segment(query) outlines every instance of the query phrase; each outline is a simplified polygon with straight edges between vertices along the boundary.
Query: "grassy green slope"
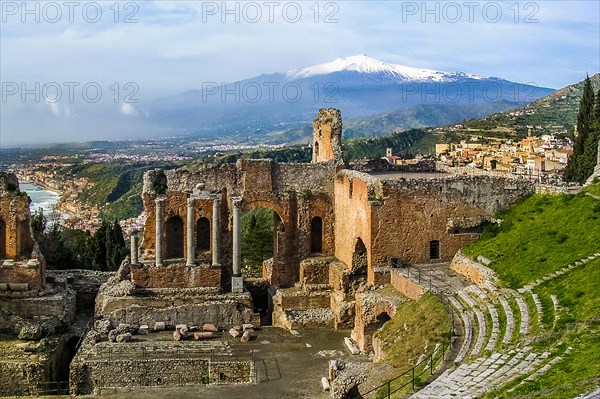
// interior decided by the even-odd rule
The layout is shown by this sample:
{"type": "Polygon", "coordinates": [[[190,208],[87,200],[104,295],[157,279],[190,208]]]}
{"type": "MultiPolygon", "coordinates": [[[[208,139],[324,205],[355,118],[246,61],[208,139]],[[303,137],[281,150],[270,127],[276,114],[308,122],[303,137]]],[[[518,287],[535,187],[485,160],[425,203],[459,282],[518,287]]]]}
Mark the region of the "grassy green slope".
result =
{"type": "Polygon", "coordinates": [[[65,172],[75,177],[86,177],[95,185],[90,189],[80,194],[80,200],[101,207],[101,216],[108,220],[121,220],[139,215],[143,209],[141,198],[143,172],[155,168],[170,169],[182,165],[182,163],[166,162],[106,162],[108,163],[79,164],[73,165],[65,172]]]}
{"type": "MultiPolygon", "coordinates": [[[[496,130],[500,128],[507,128],[516,132],[518,137],[527,136],[528,126],[542,126],[541,133],[551,133],[555,132],[561,129],[570,129],[575,125],[580,101],[583,90],[583,81],[560,89],[517,110],[524,111],[521,116],[512,116],[507,112],[499,112],[480,119],[472,119],[465,122],[465,127],[471,129],[480,129],[483,133],[496,130]]],[[[595,92],[600,88],[600,72],[590,76],[595,92]]],[[[537,129],[536,134],[540,133],[537,129]]]]}
{"type": "MultiPolygon", "coordinates": [[[[514,207],[497,215],[504,220],[501,229],[490,229],[476,242],[466,248],[465,252],[473,256],[481,254],[493,260],[489,267],[494,269],[505,284],[515,288],[536,280],[579,259],[600,251],[600,201],[585,193],[600,190],[600,183],[596,183],[576,196],[530,196],[514,207]]],[[[551,357],[560,356],[561,360],[548,371],[533,381],[525,381],[521,378],[506,386],[488,393],[484,398],[544,398],[553,399],[572,398],[583,392],[588,392],[600,383],[600,297],[597,284],[600,279],[600,257],[564,274],[537,285],[533,290],[544,301],[544,331],[531,344],[535,352],[549,352],[551,357]],[[556,315],[550,300],[550,295],[556,295],[560,308],[556,315]]]]}
{"type": "Polygon", "coordinates": [[[466,253],[474,257],[482,255],[491,260],[491,266],[506,284],[512,288],[519,288],[588,255],[600,251],[600,201],[581,193],[577,195],[546,196],[534,195],[527,198],[515,206],[496,215],[502,222],[499,227],[495,226],[485,231],[480,240],[465,249],[466,253]]]}

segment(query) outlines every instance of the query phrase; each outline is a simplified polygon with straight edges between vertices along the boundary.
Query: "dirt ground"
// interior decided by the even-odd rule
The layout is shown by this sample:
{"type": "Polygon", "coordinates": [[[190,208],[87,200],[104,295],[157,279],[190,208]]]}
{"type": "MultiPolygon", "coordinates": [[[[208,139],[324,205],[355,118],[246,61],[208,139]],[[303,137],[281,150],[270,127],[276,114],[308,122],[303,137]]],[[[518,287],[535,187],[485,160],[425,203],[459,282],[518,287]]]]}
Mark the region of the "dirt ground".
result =
{"type": "MultiPolygon", "coordinates": [[[[321,377],[327,376],[329,359],[340,359],[347,361],[370,362],[366,356],[352,356],[343,344],[343,338],[350,335],[350,331],[335,331],[328,329],[298,331],[298,336],[287,330],[269,327],[262,327],[256,333],[256,338],[246,345],[230,339],[231,348],[237,352],[243,350],[254,351],[258,378],[258,384],[206,385],[175,387],[144,387],[138,388],[104,389],[95,396],[83,396],[79,398],[102,398],[127,399],[197,398],[216,399],[226,398],[255,399],[308,398],[312,399],[327,398],[329,393],[322,390],[321,377]]],[[[50,399],[57,398],[57,396],[44,397],[50,399]]]]}

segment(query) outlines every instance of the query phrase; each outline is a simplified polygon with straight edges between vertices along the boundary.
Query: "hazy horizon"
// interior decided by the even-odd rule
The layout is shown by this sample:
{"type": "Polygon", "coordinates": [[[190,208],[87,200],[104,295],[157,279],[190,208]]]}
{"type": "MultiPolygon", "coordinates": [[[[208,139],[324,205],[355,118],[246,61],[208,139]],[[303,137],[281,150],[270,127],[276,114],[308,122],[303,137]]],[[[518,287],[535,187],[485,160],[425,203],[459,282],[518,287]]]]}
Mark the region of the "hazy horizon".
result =
{"type": "Polygon", "coordinates": [[[136,104],[202,87],[206,83],[234,82],[263,74],[282,73],[302,67],[331,61],[337,57],[365,54],[386,62],[417,68],[499,77],[512,81],[557,89],[575,83],[600,71],[600,3],[587,1],[483,2],[344,1],[332,2],[208,2],[204,1],[78,2],[2,1],[0,69],[2,85],[2,107],[0,118],[0,147],[26,144],[136,138],[140,135],[178,135],[177,131],[163,132],[143,123],[144,109],[136,104]],[[50,101],[58,90],[62,91],[60,101],[50,101]]]}

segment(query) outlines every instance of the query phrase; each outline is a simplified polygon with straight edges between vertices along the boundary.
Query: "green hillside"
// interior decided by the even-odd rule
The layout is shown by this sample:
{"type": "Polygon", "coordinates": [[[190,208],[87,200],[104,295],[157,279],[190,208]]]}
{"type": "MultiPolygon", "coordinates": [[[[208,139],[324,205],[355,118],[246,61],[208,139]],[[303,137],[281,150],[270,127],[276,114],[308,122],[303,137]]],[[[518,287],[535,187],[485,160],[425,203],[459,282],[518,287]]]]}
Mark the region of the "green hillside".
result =
{"type": "MultiPolygon", "coordinates": [[[[575,84],[564,87],[546,96],[520,108],[505,112],[496,113],[480,119],[469,119],[463,123],[464,129],[472,134],[477,134],[477,130],[480,134],[492,136],[501,135],[508,130],[518,137],[525,137],[528,132],[528,126],[532,126],[532,133],[536,135],[551,133],[559,133],[565,130],[571,131],[576,123],[578,109],[583,90],[583,80],[575,84]],[[520,115],[509,115],[516,112],[520,115]]],[[[595,94],[600,88],[600,72],[590,77],[595,94]]]]}
{"type": "Polygon", "coordinates": [[[526,381],[521,378],[501,389],[491,391],[484,398],[572,398],[597,386],[600,379],[600,364],[598,356],[600,352],[600,299],[597,284],[600,279],[600,257],[588,262],[574,262],[600,252],[600,200],[587,194],[600,190],[600,182],[592,185],[578,195],[545,196],[532,195],[510,209],[499,213],[497,217],[502,220],[500,227],[489,228],[478,241],[465,248],[465,252],[474,257],[482,255],[493,261],[488,265],[498,273],[502,283],[513,288],[521,287],[538,280],[538,284],[531,290],[540,297],[544,309],[541,334],[530,343],[534,351],[545,351],[563,358],[546,372],[533,381],[526,381]],[[541,279],[569,265],[574,265],[567,272],[547,281],[541,279]],[[555,312],[551,295],[556,295],[560,308],[555,312]]]}
{"type": "Polygon", "coordinates": [[[441,126],[459,122],[468,118],[480,118],[502,110],[508,110],[519,106],[519,104],[505,101],[478,104],[462,105],[445,105],[441,104],[419,105],[409,109],[397,110],[359,119],[351,120],[344,123],[343,138],[348,139],[364,137],[380,137],[388,135],[394,132],[410,129],[418,129],[433,126],[441,126]]]}
{"type": "Polygon", "coordinates": [[[95,185],[90,189],[80,194],[80,199],[86,203],[99,206],[101,210],[101,217],[107,220],[121,220],[138,216],[143,210],[141,197],[143,173],[154,168],[172,169],[180,166],[184,163],[166,162],[109,162],[105,163],[81,163],[68,166],[62,173],[78,178],[83,177],[87,178],[95,185]]]}
{"type": "MultiPolygon", "coordinates": [[[[421,129],[426,127],[447,125],[459,122],[469,118],[481,118],[496,112],[514,109],[523,103],[517,103],[505,101],[478,104],[458,105],[433,104],[419,105],[406,109],[399,109],[362,118],[348,120],[344,120],[343,127],[343,139],[368,138],[375,138],[384,137],[399,131],[403,131],[411,129],[421,129]]],[[[312,127],[308,124],[304,126],[270,132],[266,135],[264,140],[257,141],[269,143],[306,144],[312,140],[312,127]]]]}

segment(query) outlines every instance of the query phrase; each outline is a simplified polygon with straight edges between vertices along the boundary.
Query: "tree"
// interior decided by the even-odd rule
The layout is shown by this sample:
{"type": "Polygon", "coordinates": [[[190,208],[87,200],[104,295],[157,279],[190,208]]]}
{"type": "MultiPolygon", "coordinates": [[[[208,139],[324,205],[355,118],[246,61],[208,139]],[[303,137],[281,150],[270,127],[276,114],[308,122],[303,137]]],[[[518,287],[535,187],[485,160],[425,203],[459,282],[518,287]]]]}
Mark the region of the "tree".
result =
{"type": "Polygon", "coordinates": [[[242,257],[244,266],[248,266],[255,269],[260,269],[264,260],[273,256],[274,212],[269,209],[263,208],[255,208],[243,215],[241,223],[242,247],[242,257]]]}
{"type": "Polygon", "coordinates": [[[122,261],[125,257],[127,253],[127,249],[120,224],[115,220],[112,226],[108,225],[108,231],[106,235],[106,268],[110,271],[114,271],[118,269],[122,261]]]}
{"type": "Polygon", "coordinates": [[[574,151],[566,167],[564,176],[567,181],[573,181],[583,183],[591,174],[595,165],[598,141],[597,126],[594,107],[594,94],[589,76],[588,75],[584,81],[583,95],[580,102],[577,120],[577,137],[575,138],[574,151]],[[592,161],[592,152],[594,155],[592,161]]]}
{"type": "Polygon", "coordinates": [[[106,221],[103,221],[101,225],[94,234],[91,239],[91,245],[93,256],[93,268],[97,270],[107,271],[106,263],[106,256],[107,252],[106,247],[108,224],[106,221]]]}

